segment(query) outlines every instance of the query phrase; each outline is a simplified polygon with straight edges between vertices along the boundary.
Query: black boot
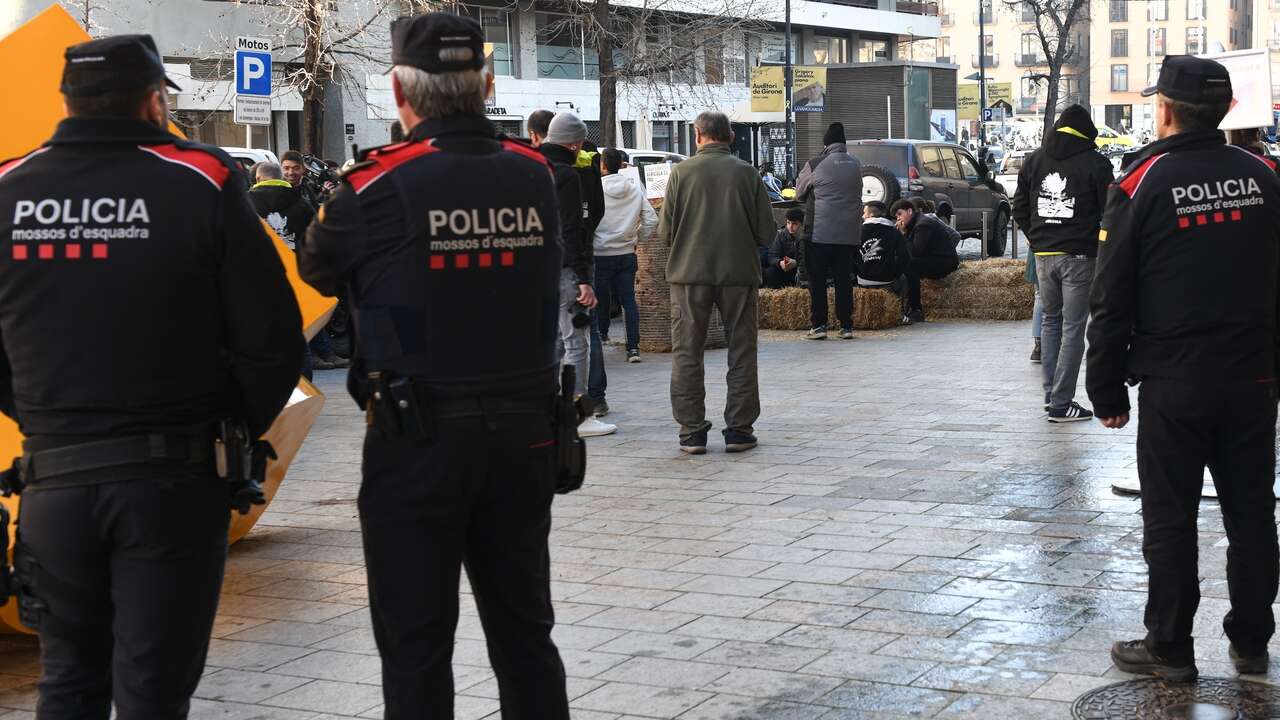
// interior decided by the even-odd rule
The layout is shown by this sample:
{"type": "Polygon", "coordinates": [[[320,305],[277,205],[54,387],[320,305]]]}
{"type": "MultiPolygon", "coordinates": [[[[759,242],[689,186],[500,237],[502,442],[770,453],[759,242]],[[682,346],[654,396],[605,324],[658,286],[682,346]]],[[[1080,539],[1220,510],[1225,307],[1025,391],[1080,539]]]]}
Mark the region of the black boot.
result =
{"type": "Polygon", "coordinates": [[[1233,642],[1229,648],[1229,655],[1238,673],[1243,675],[1258,674],[1267,674],[1269,667],[1269,652],[1264,648],[1261,653],[1245,655],[1240,653],[1233,642]]]}
{"type": "Polygon", "coordinates": [[[1131,674],[1150,675],[1165,679],[1171,682],[1194,682],[1198,676],[1198,671],[1192,657],[1182,658],[1165,658],[1157,656],[1148,649],[1144,640],[1114,642],[1111,651],[1111,658],[1117,669],[1131,674]]]}

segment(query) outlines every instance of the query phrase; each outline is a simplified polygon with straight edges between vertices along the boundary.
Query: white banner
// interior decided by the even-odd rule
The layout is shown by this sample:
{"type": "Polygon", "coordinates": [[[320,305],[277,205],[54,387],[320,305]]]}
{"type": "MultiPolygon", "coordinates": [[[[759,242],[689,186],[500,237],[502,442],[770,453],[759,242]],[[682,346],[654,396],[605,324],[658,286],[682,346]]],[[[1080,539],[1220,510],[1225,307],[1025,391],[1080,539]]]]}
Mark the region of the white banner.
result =
{"type": "Polygon", "coordinates": [[[1265,48],[1254,49],[1198,56],[1219,62],[1229,71],[1233,93],[1232,107],[1218,128],[1224,130],[1269,127],[1274,123],[1271,75],[1270,50],[1265,48]]]}

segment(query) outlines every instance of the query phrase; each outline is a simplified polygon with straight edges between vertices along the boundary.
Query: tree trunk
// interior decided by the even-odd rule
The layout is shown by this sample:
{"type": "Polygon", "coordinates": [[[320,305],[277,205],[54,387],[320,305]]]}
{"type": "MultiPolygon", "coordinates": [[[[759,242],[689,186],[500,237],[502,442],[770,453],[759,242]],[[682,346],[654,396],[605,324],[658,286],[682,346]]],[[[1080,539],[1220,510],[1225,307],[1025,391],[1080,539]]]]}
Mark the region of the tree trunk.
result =
{"type": "Polygon", "coordinates": [[[323,143],[324,89],[321,64],[321,42],[320,11],[317,4],[323,0],[305,0],[303,29],[304,35],[303,71],[307,74],[302,89],[303,102],[302,133],[303,153],[322,155],[323,143]]]}
{"type": "Polygon", "coordinates": [[[302,127],[302,151],[307,154],[323,155],[324,96],[323,87],[317,84],[312,84],[303,94],[302,127]]]}
{"type": "Polygon", "coordinates": [[[596,46],[599,63],[599,118],[602,132],[601,147],[617,147],[617,81],[613,61],[613,41],[611,33],[610,12],[608,0],[596,0],[593,12],[597,32],[596,46]]]}
{"type": "Polygon", "coordinates": [[[1053,131],[1053,126],[1056,119],[1062,63],[1061,58],[1056,58],[1050,66],[1049,77],[1044,114],[1043,137],[1048,138],[1053,131]]]}

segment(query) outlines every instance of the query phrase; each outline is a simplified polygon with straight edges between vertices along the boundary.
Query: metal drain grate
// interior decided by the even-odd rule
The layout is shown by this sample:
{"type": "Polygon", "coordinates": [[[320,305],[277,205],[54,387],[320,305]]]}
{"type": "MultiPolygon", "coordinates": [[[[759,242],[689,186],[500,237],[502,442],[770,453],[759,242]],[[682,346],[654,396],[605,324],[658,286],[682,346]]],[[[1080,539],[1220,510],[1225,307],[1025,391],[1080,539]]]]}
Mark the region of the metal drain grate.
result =
{"type": "Polygon", "coordinates": [[[1280,719],[1280,687],[1256,682],[1217,678],[1202,677],[1195,683],[1172,684],[1155,678],[1122,682],[1095,689],[1077,698],[1072,707],[1072,717],[1077,720],[1261,720],[1280,719]]]}

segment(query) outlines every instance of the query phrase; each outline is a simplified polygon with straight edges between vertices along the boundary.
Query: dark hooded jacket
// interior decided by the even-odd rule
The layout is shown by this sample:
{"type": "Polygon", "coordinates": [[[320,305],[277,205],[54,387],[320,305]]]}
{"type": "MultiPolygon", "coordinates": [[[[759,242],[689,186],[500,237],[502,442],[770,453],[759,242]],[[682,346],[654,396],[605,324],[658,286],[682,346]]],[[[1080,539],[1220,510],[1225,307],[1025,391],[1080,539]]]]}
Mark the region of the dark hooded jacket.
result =
{"type": "Polygon", "coordinates": [[[300,190],[283,180],[269,180],[255,184],[248,193],[257,214],[270,225],[280,238],[291,248],[295,248],[297,241],[304,237],[307,229],[315,214],[312,206],[303,196],[300,190]]]}
{"type": "Polygon", "coordinates": [[[1097,129],[1084,108],[1074,104],[1063,112],[1040,148],[1027,157],[1018,176],[1017,190],[1013,202],[1013,218],[1026,233],[1033,251],[1037,253],[1060,253],[1095,257],[1097,253],[1097,236],[1113,172],[1110,162],[1096,150],[1097,129]]]}

